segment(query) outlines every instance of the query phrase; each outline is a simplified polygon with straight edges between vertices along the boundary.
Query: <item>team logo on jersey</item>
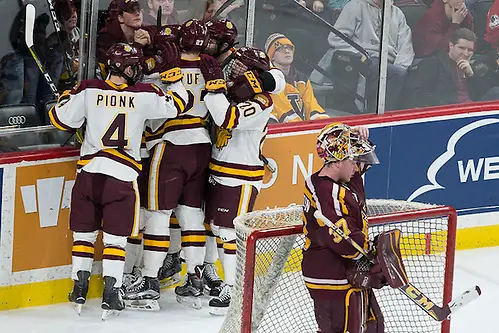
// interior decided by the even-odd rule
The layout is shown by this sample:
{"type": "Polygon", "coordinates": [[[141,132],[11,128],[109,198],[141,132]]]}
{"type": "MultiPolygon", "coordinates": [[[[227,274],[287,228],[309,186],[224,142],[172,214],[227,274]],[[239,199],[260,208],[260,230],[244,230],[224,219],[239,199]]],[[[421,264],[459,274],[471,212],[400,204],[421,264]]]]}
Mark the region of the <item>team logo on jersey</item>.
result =
{"type": "Polygon", "coordinates": [[[498,25],[499,27],[499,16],[497,14],[493,14],[490,19],[489,23],[489,27],[492,29],[495,29],[498,25]]]}
{"type": "Polygon", "coordinates": [[[227,146],[229,141],[232,137],[232,135],[231,131],[220,127],[217,127],[216,132],[216,148],[220,150],[227,146]]]}
{"type": "Polygon", "coordinates": [[[233,28],[233,24],[229,21],[227,21],[226,24],[226,26],[228,29],[232,29],[233,28]]]}

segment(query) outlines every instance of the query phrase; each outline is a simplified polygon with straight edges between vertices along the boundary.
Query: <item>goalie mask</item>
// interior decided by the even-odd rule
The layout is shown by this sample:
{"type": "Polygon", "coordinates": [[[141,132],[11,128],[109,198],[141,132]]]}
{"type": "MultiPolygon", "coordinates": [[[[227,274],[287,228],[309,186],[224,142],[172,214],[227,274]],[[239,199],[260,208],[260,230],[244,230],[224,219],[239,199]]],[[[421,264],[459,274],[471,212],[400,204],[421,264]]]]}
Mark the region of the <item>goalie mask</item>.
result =
{"type": "Polygon", "coordinates": [[[373,164],[378,164],[379,161],[374,151],[376,146],[368,140],[362,140],[359,136],[359,134],[353,131],[351,127],[345,124],[337,123],[332,123],[321,130],[318,136],[316,147],[318,155],[324,162],[326,164],[350,159],[360,163],[373,164]]]}
{"type": "Polygon", "coordinates": [[[125,43],[118,43],[111,46],[106,53],[107,62],[107,66],[111,74],[119,75],[127,80],[128,85],[134,85],[142,79],[142,67],[140,62],[143,55],[141,50],[125,43]],[[132,73],[126,75],[126,70],[129,66],[132,73]]]}
{"type": "Polygon", "coordinates": [[[218,19],[214,20],[210,20],[205,24],[208,30],[209,36],[208,44],[204,51],[205,53],[217,58],[221,55],[226,52],[232,48],[237,44],[236,40],[238,35],[237,29],[233,23],[227,19],[218,19]]]}
{"type": "Polygon", "coordinates": [[[250,47],[242,47],[233,53],[226,59],[222,65],[224,76],[226,81],[230,81],[243,74],[249,70],[255,70],[258,72],[268,71],[270,68],[270,61],[267,55],[261,50],[256,48],[250,47]]]}

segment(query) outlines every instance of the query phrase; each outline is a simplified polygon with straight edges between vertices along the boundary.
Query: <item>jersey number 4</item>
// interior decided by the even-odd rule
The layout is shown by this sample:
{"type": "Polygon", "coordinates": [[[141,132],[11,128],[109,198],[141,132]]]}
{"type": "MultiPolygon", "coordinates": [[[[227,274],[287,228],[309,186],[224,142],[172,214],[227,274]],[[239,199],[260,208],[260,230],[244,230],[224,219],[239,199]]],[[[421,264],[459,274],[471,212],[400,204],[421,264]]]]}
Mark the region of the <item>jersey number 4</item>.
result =
{"type": "Polygon", "coordinates": [[[123,148],[128,146],[128,140],[126,137],[126,121],[127,115],[124,113],[118,113],[114,119],[108,127],[106,131],[101,138],[101,142],[104,147],[112,147],[123,148]]]}

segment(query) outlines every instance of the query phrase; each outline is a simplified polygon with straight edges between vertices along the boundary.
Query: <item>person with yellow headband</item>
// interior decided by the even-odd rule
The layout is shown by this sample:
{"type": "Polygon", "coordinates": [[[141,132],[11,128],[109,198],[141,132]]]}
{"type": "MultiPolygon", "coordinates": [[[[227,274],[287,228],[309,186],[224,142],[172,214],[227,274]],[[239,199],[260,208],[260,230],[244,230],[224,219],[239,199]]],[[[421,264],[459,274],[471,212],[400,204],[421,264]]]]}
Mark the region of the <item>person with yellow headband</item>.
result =
{"type": "Polygon", "coordinates": [[[273,65],[279,69],[284,73],[286,80],[286,85],[284,91],[278,94],[272,96],[274,108],[269,121],[280,123],[312,120],[328,118],[328,116],[319,104],[316,99],[310,82],[303,73],[299,72],[292,64],[294,59],[294,46],[290,39],[280,33],[274,33],[268,37],[265,46],[265,50],[271,60],[273,65]]]}

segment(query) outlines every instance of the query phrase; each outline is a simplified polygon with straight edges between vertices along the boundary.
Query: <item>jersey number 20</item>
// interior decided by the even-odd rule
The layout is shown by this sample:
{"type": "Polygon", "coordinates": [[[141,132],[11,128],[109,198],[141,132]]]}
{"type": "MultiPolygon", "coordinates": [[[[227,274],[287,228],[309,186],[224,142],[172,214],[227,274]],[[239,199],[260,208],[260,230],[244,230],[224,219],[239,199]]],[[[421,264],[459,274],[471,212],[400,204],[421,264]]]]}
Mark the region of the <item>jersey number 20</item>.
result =
{"type": "Polygon", "coordinates": [[[119,113],[114,119],[108,127],[108,128],[101,138],[101,142],[103,146],[108,147],[114,147],[123,148],[128,146],[128,140],[126,137],[126,121],[127,115],[124,113],[119,113]]]}

